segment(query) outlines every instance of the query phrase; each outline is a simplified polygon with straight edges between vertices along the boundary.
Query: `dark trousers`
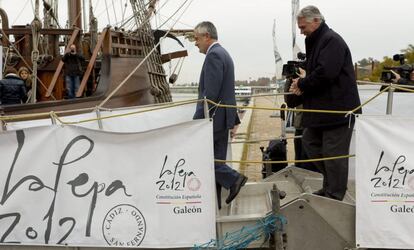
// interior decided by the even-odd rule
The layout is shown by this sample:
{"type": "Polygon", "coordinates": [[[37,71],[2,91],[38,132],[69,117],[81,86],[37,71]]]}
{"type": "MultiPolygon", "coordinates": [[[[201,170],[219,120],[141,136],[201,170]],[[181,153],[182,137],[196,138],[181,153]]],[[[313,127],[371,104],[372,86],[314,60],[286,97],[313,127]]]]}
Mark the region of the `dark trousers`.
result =
{"type": "MultiPolygon", "coordinates": [[[[239,175],[239,173],[228,166],[224,163],[215,163],[215,175],[216,181],[219,185],[225,187],[223,188],[229,189],[236,181],[239,175]]],[[[215,159],[226,160],[228,141],[228,135],[229,133],[227,129],[222,131],[216,132],[214,134],[214,155],[215,159]]]]}
{"type": "MultiPolygon", "coordinates": [[[[306,153],[306,152],[302,143],[302,138],[295,138],[294,140],[295,160],[305,160],[309,159],[309,158],[306,153]]],[[[319,172],[320,172],[318,168],[311,162],[306,162],[304,163],[295,163],[295,166],[301,168],[312,171],[319,172]]],[[[295,136],[299,136],[303,135],[303,129],[295,129],[295,136]]]]}
{"type": "Polygon", "coordinates": [[[67,94],[67,98],[70,99],[76,98],[76,94],[80,86],[80,77],[76,75],[75,76],[71,76],[67,75],[66,77],[65,75],[65,81],[67,94]]]}
{"type": "MultiPolygon", "coordinates": [[[[302,142],[309,158],[321,158],[348,155],[349,153],[349,149],[354,123],[352,123],[350,127],[348,124],[338,126],[331,128],[305,128],[302,142]]],[[[339,200],[342,200],[346,192],[348,177],[348,158],[344,158],[333,160],[316,162],[314,163],[321,172],[323,176],[323,189],[325,196],[339,200]]]]}

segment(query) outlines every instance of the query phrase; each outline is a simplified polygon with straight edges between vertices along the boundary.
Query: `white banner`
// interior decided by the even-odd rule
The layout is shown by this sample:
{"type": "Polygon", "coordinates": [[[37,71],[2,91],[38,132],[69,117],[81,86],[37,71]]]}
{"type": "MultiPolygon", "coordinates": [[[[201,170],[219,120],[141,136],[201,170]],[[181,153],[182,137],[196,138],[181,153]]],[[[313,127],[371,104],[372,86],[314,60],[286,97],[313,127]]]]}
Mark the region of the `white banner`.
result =
{"type": "Polygon", "coordinates": [[[356,241],[358,247],[367,248],[414,249],[413,231],[414,227],[414,152],[412,146],[414,142],[414,135],[413,131],[414,123],[414,118],[390,116],[358,116],[356,124],[356,241]]]}
{"type": "Polygon", "coordinates": [[[211,122],[207,120],[198,120],[140,133],[110,133],[73,126],[39,127],[15,131],[11,131],[0,134],[1,175],[0,180],[0,241],[7,244],[42,245],[96,246],[168,248],[177,247],[191,247],[195,244],[205,243],[215,237],[215,195],[212,128],[211,122]]]}

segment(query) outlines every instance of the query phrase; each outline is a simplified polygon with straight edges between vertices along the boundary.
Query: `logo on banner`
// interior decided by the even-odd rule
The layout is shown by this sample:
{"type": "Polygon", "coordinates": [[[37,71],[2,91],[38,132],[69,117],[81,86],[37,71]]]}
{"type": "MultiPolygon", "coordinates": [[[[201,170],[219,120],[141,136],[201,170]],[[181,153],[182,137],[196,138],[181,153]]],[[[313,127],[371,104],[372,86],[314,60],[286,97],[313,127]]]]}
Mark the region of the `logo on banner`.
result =
{"type": "Polygon", "coordinates": [[[383,163],[383,159],[385,152],[381,151],[376,169],[375,169],[373,177],[371,179],[374,188],[387,187],[393,189],[401,189],[406,187],[406,183],[411,188],[413,187],[412,174],[414,173],[414,169],[410,169],[405,165],[407,165],[406,161],[407,159],[405,155],[400,155],[390,164],[383,163]]]}
{"type": "Polygon", "coordinates": [[[414,213],[414,206],[402,204],[403,205],[392,204],[392,202],[406,203],[410,203],[414,202],[414,175],[414,169],[407,168],[407,157],[404,155],[400,155],[387,164],[384,160],[385,151],[381,151],[378,162],[372,177],[371,180],[374,190],[371,194],[372,199],[371,201],[375,203],[383,203],[390,204],[389,210],[394,213],[414,213]],[[379,192],[375,190],[381,190],[379,192]]]}
{"type": "Polygon", "coordinates": [[[201,185],[201,181],[197,178],[194,177],[194,178],[189,179],[188,183],[187,184],[189,190],[192,191],[198,191],[200,189],[201,185]]]}
{"type": "Polygon", "coordinates": [[[145,219],[141,212],[135,207],[131,205],[127,204],[122,204],[116,206],[109,211],[105,217],[103,223],[102,227],[103,235],[107,243],[111,246],[126,246],[131,247],[140,245],[144,238],[146,233],[146,226],[145,219]]]}
{"type": "Polygon", "coordinates": [[[202,196],[196,192],[200,191],[202,184],[199,178],[197,178],[195,172],[187,166],[185,159],[180,159],[176,162],[169,163],[168,156],[165,156],[164,161],[157,180],[155,184],[156,184],[159,192],[156,198],[158,205],[163,205],[172,206],[172,212],[175,214],[179,214],[202,213],[201,202],[202,196]]]}
{"type": "Polygon", "coordinates": [[[186,188],[187,178],[196,177],[195,173],[191,170],[187,168],[185,159],[180,159],[174,164],[173,162],[172,166],[168,166],[169,162],[168,161],[168,156],[165,156],[163,165],[161,169],[160,173],[156,182],[159,191],[165,191],[169,190],[174,191],[184,191],[186,188]]]}

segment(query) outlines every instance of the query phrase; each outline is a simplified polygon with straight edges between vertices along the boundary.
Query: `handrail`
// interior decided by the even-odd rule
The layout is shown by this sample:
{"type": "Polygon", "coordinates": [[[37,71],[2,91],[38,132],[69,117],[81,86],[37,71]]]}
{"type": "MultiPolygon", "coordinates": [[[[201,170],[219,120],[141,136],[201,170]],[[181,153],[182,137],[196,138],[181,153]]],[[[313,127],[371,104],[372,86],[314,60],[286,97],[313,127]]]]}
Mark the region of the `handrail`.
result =
{"type": "MultiPolygon", "coordinates": [[[[59,63],[57,68],[54,74],[51,82],[45,96],[48,97],[50,97],[56,84],[58,78],[62,70],[64,63],[62,60],[59,63]]],[[[76,27],[75,27],[67,46],[65,50],[65,53],[69,52],[70,49],[70,45],[74,43],[76,38],[78,35],[80,31],[80,29],[76,27]]]]}
{"type": "Polygon", "coordinates": [[[94,49],[93,53],[91,57],[85,73],[83,77],[79,88],[76,94],[76,97],[80,97],[82,96],[89,77],[91,73],[97,58],[97,56],[99,52],[104,40],[109,32],[109,28],[105,28],[101,34],[100,38],[99,38],[97,43],[94,49]]]}

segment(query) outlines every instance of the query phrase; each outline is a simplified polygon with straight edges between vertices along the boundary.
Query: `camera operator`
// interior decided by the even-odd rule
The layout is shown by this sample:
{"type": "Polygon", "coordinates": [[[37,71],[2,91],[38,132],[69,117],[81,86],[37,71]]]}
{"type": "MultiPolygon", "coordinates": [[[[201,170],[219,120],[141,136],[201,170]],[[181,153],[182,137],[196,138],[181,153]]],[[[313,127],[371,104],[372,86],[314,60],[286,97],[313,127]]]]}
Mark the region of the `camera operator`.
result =
{"type": "Polygon", "coordinates": [[[391,72],[395,77],[396,78],[392,79],[393,83],[404,85],[414,85],[414,69],[409,75],[409,79],[402,78],[398,73],[393,70],[390,70],[391,72]]]}
{"type": "MultiPolygon", "coordinates": [[[[302,142],[302,138],[295,138],[294,141],[295,160],[305,160],[309,159],[306,153],[302,142]]],[[[302,136],[304,129],[302,125],[302,120],[303,112],[296,111],[294,114],[294,120],[293,124],[295,129],[295,136],[302,136]]],[[[304,78],[306,76],[306,72],[300,67],[294,70],[297,71],[295,75],[287,76],[287,78],[284,89],[284,92],[289,92],[292,84],[292,79],[300,77],[304,78]]],[[[303,104],[295,102],[299,100],[297,100],[296,96],[292,95],[284,95],[284,99],[289,108],[294,108],[303,109],[303,104]]],[[[301,168],[306,169],[311,171],[320,172],[318,168],[311,162],[306,162],[304,163],[295,163],[295,166],[301,168]]]]}
{"type": "MultiPolygon", "coordinates": [[[[305,109],[349,111],[360,106],[360,102],[350,50],[341,36],[329,28],[318,8],[314,6],[307,6],[300,11],[297,18],[299,28],[306,37],[305,41],[307,58],[306,67],[306,75],[293,80],[290,89],[297,99],[298,103],[302,103],[305,109]]],[[[309,158],[321,158],[348,155],[354,122],[354,117],[346,117],[342,114],[303,112],[302,124],[305,129],[302,140],[306,152],[309,158]],[[349,124],[349,119],[353,120],[349,124]]],[[[315,194],[342,201],[347,188],[348,172],[348,157],[334,160],[315,162],[314,163],[322,173],[324,177],[322,189],[315,192],[315,194]]]]}

